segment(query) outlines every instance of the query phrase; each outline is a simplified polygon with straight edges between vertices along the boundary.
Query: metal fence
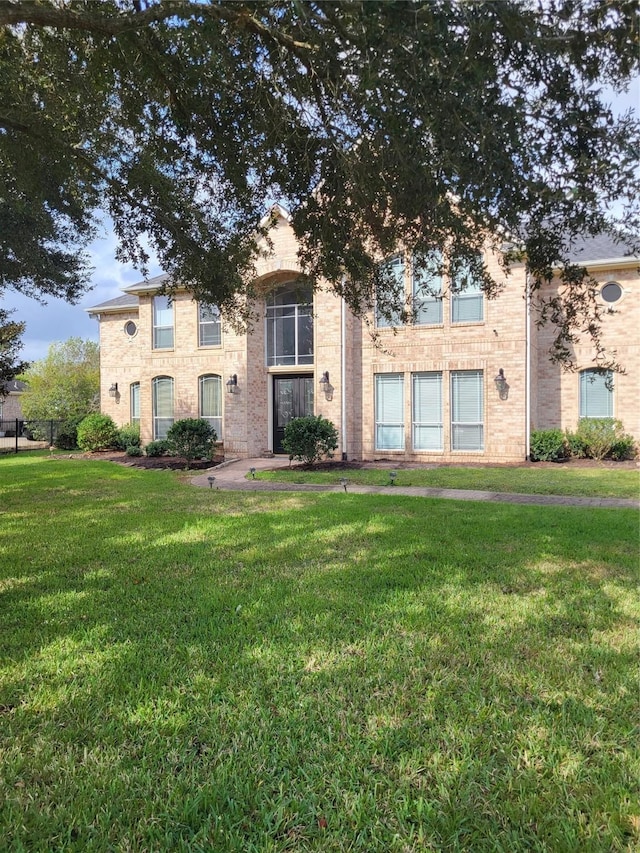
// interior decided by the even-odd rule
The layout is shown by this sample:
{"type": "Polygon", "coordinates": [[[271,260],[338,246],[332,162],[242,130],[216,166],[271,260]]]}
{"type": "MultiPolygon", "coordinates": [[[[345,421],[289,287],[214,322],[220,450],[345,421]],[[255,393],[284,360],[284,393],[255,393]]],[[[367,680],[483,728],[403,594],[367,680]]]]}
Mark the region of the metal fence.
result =
{"type": "Polygon", "coordinates": [[[50,446],[54,444],[60,428],[64,421],[58,420],[46,420],[28,421],[17,419],[5,419],[0,421],[0,452],[18,452],[22,450],[37,449],[50,446]]]}

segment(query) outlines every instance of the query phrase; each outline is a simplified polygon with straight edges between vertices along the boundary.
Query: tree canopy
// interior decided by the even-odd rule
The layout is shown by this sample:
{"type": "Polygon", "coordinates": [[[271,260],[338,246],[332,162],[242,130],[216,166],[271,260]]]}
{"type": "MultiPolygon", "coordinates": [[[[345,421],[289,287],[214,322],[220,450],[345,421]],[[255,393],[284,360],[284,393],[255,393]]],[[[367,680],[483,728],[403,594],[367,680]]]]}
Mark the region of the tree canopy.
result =
{"type": "Polygon", "coordinates": [[[25,323],[14,321],[10,319],[11,312],[0,308],[0,400],[2,396],[2,390],[5,382],[12,379],[18,374],[27,369],[28,363],[19,360],[19,353],[23,346],[21,337],[25,329],[25,323]]]}
{"type": "Polygon", "coordinates": [[[76,338],[71,338],[66,341],[52,344],[45,359],[33,362],[20,378],[28,384],[21,398],[21,409],[26,420],[79,420],[89,413],[97,411],[99,402],[99,348],[97,343],[76,338]]]}
{"type": "MultiPolygon", "coordinates": [[[[638,71],[638,4],[624,0],[428,0],[327,0],[179,1],[169,0],[41,0],[0,0],[0,285],[27,293],[77,298],[89,280],[85,249],[104,210],[111,215],[119,242],[119,256],[145,268],[147,239],[171,280],[189,285],[195,296],[237,314],[250,285],[269,206],[279,200],[290,210],[303,268],[312,283],[330,287],[360,313],[381,290],[380,260],[402,245],[419,254],[447,246],[447,255],[474,264],[486,235],[525,254],[535,285],[547,279],[557,264],[565,270],[564,302],[551,307],[565,343],[593,312],[593,292],[583,272],[567,262],[575,237],[604,233],[635,239],[640,225],[639,127],[631,115],[615,116],[602,89],[621,90],[638,71]]],[[[485,269],[480,270],[488,295],[498,288],[485,269]]]]}

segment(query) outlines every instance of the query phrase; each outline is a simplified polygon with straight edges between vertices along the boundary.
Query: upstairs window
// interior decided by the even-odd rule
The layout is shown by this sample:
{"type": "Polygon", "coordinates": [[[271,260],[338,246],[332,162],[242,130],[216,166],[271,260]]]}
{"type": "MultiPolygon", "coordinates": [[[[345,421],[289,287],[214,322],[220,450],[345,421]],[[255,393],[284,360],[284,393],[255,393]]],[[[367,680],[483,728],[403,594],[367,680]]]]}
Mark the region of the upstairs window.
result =
{"type": "Polygon", "coordinates": [[[153,436],[154,440],[165,439],[169,429],[173,425],[174,419],[174,380],[170,377],[157,377],[152,380],[153,427],[153,436]]]}
{"type": "Polygon", "coordinates": [[[220,312],[217,306],[208,305],[204,303],[199,303],[198,309],[199,313],[199,323],[198,344],[200,347],[221,346],[221,321],[220,312]]]}
{"type": "Polygon", "coordinates": [[[384,285],[384,295],[376,302],[375,323],[378,328],[385,328],[401,326],[405,300],[404,287],[405,266],[403,255],[398,255],[381,264],[380,270],[385,280],[384,285]]]}
{"type": "Polygon", "coordinates": [[[221,441],[223,437],[222,430],[222,378],[218,375],[207,375],[199,377],[199,403],[200,417],[208,422],[211,427],[215,430],[217,439],[221,441]]]}
{"type": "Polygon", "coordinates": [[[268,297],[266,307],[266,328],[267,366],[289,366],[314,364],[314,348],[313,293],[311,288],[298,288],[292,283],[275,291],[268,297]]]}
{"type": "Polygon", "coordinates": [[[155,296],[153,299],[153,349],[171,349],[174,345],[174,319],[173,304],[167,296],[155,296]]]}
{"type": "Polygon", "coordinates": [[[414,322],[419,325],[438,325],[443,323],[442,308],[442,276],[441,272],[442,256],[440,252],[435,251],[425,255],[415,255],[413,261],[412,289],[414,317],[414,322]]]}
{"type": "Polygon", "coordinates": [[[605,370],[589,369],[580,372],[580,385],[579,418],[613,418],[613,371],[605,370]]]}
{"type": "Polygon", "coordinates": [[[130,384],[130,422],[133,424],[139,424],[140,420],[140,382],[130,384]]]}
{"type": "Polygon", "coordinates": [[[484,298],[478,271],[465,261],[458,260],[452,263],[451,289],[451,323],[482,322],[484,318],[483,311],[484,298]]]}

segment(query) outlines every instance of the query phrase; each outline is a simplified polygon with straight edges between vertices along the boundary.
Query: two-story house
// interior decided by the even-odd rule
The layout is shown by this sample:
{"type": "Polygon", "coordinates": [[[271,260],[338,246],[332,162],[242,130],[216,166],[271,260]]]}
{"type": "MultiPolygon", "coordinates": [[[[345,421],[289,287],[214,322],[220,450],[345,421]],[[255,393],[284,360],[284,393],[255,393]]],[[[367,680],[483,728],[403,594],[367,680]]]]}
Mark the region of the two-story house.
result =
{"type": "Polygon", "coordinates": [[[280,210],[272,232],[272,252],[259,266],[256,287],[264,295],[252,308],[257,319],[248,332],[237,333],[214,308],[194,301],[189,291],[180,289],[170,298],[160,292],[162,276],[125,288],[125,295],[88,309],[100,324],[101,408],[119,424],[139,422],[143,444],[164,436],[175,419],[203,416],[212,424],[228,456],[248,457],[282,452],[283,429],[292,417],[314,413],[330,419],[338,429],[342,458],[472,463],[521,461],[528,455],[530,429],[556,427],[575,429],[579,417],[613,416],[622,420],[627,431],[640,440],[640,342],[640,282],[637,259],[624,257],[610,240],[584,242],[578,256],[601,284],[598,295],[604,308],[603,342],[615,351],[626,372],[612,377],[595,370],[593,346],[586,340],[575,345],[576,372],[567,372],[548,358],[553,329],[537,324],[535,299],[527,299],[526,266],[516,266],[505,279],[497,258],[488,252],[484,259],[494,277],[505,282],[499,297],[487,299],[472,279],[457,294],[413,263],[410,254],[399,254],[388,262],[415,311],[407,323],[372,311],[368,318],[356,317],[339,297],[320,289],[313,293],[300,284],[296,241],[285,211],[280,210]]]}

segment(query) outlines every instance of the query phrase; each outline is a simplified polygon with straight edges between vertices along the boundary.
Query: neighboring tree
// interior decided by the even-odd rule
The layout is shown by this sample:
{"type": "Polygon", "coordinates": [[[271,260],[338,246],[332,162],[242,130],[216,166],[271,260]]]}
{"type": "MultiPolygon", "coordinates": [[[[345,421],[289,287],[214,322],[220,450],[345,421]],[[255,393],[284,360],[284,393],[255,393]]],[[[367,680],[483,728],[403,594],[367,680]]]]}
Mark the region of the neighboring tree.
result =
{"type": "Polygon", "coordinates": [[[118,444],[118,428],[110,416],[97,413],[92,413],[84,418],[77,427],[77,446],[84,451],[98,451],[113,448],[118,444]]]}
{"type": "Polygon", "coordinates": [[[338,433],[332,422],[320,416],[307,416],[293,419],[285,426],[282,446],[292,459],[296,459],[308,466],[312,466],[324,458],[333,458],[333,452],[338,446],[338,433]]]}
{"type": "Polygon", "coordinates": [[[23,345],[20,339],[25,330],[25,323],[12,321],[9,319],[12,312],[0,308],[0,398],[5,383],[24,371],[28,368],[29,364],[18,360],[18,355],[23,345]]]}
{"type": "Polygon", "coordinates": [[[24,418],[29,421],[54,419],[59,420],[77,420],[98,409],[99,389],[99,348],[97,343],[76,338],[70,338],[65,342],[52,344],[45,359],[33,363],[20,377],[26,381],[28,386],[20,399],[24,418]]]}
{"type": "Polygon", "coordinates": [[[166,443],[171,454],[185,458],[188,467],[195,458],[210,458],[217,438],[215,431],[205,419],[182,419],[173,423],[167,433],[166,443]]]}
{"type": "Polygon", "coordinates": [[[572,338],[579,329],[599,335],[593,282],[567,260],[577,235],[608,233],[637,239],[640,221],[639,124],[628,115],[615,118],[602,88],[621,91],[638,70],[638,8],[635,0],[549,0],[360,2],[175,0],[3,0],[0,4],[0,285],[28,293],[77,297],[86,283],[87,265],[82,250],[93,235],[101,208],[111,214],[119,242],[119,257],[145,267],[145,237],[172,281],[189,285],[197,298],[220,306],[230,316],[241,317],[266,223],[261,220],[270,202],[280,200],[290,208],[302,266],[312,283],[330,287],[357,312],[367,309],[377,291],[379,310],[397,310],[385,301],[385,277],[378,262],[401,246],[421,254],[445,246],[453,264],[475,265],[490,296],[500,287],[476,257],[487,235],[501,249],[506,242],[527,259],[534,289],[549,278],[556,263],[564,269],[561,296],[542,313],[559,326],[557,354],[568,360],[572,338]],[[619,203],[619,221],[610,212],[619,203]]]}

